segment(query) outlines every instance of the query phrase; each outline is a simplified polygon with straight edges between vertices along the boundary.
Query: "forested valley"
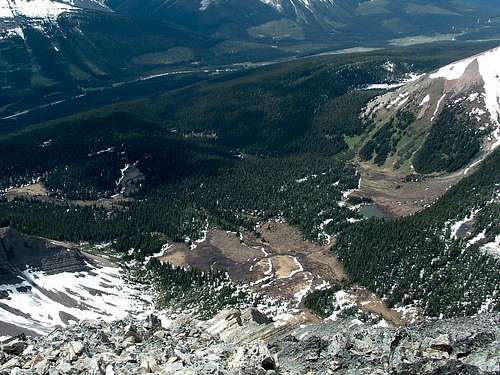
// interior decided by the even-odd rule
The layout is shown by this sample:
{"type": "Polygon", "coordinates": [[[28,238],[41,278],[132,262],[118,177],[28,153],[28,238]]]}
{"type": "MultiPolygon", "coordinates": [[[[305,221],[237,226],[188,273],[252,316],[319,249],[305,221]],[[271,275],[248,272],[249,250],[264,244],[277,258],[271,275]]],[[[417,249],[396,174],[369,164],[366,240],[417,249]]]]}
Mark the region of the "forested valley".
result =
{"type": "MultiPolygon", "coordinates": [[[[465,178],[434,205],[413,216],[394,220],[368,219],[346,205],[346,193],[358,187],[360,177],[356,165],[360,137],[372,129],[372,124],[361,119],[359,113],[366,104],[383,90],[366,90],[366,86],[376,82],[393,83],[402,80],[410,73],[426,71],[486,48],[484,44],[457,47],[432,47],[425,56],[418,54],[420,47],[359,54],[320,57],[261,68],[252,73],[216,78],[159,95],[111,105],[0,135],[0,192],[39,181],[47,190],[47,199],[0,196],[0,227],[12,226],[23,232],[53,239],[79,243],[108,244],[127,260],[143,261],[159,251],[166,242],[194,243],[210,227],[236,232],[255,229],[256,224],[279,218],[300,229],[307,240],[323,244],[333,237],[336,242],[332,250],[343,263],[351,282],[365,286],[385,299],[390,306],[413,306],[432,316],[471,315],[483,309],[499,309],[499,289],[498,260],[479,251],[480,243],[468,245],[467,239],[449,239],[444,223],[461,219],[479,207],[473,234],[485,232],[489,240],[499,233],[498,181],[500,160],[498,151],[488,159],[475,175],[465,178]],[[129,165],[134,165],[144,177],[133,192],[125,193],[119,182],[129,165]],[[102,200],[112,200],[111,206],[98,205],[102,200]],[[124,199],[112,202],[113,196],[122,194],[124,199]],[[388,58],[395,65],[387,70],[388,58]]],[[[225,306],[241,299],[222,273],[187,272],[152,261],[150,271],[158,275],[159,285],[176,285],[162,303],[176,301],[176,293],[197,300],[207,292],[222,287],[212,297],[225,306]],[[210,284],[214,287],[187,292],[186,285],[210,284]]],[[[454,170],[478,150],[465,125],[458,133],[450,131],[448,118],[443,114],[435,131],[445,130],[458,142],[466,142],[467,154],[456,156],[456,144],[440,143],[436,134],[431,133],[416,165],[419,171],[454,170]],[[426,150],[442,150],[458,164],[437,158],[426,150]]],[[[361,149],[361,158],[383,164],[391,150],[391,134],[382,128],[372,142],[361,149]]],[[[329,296],[311,296],[309,305],[321,315],[329,296]]]]}

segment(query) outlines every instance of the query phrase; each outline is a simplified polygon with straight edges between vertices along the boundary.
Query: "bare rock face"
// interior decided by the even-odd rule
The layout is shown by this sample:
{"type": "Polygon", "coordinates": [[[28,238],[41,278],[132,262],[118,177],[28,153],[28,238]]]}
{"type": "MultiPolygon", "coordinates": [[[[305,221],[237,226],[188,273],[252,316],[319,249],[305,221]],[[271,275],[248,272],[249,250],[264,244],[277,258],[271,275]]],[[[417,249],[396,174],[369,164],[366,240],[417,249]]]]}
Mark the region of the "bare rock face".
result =
{"type": "Polygon", "coordinates": [[[41,238],[27,235],[21,233],[12,228],[0,228],[0,284],[15,284],[23,281],[21,274],[26,269],[27,265],[33,268],[44,272],[48,274],[53,274],[63,272],[77,272],[89,270],[88,263],[92,261],[86,257],[78,250],[74,248],[70,245],[41,238]]]}
{"type": "Polygon", "coordinates": [[[326,373],[343,374],[379,374],[404,375],[417,374],[421,375],[442,374],[497,374],[500,357],[499,345],[500,333],[498,326],[500,315],[494,314],[466,318],[431,321],[398,329],[365,326],[346,321],[320,324],[295,330],[292,336],[302,338],[298,340],[276,340],[270,343],[277,355],[280,368],[288,373],[321,374],[326,373]]]}
{"type": "Polygon", "coordinates": [[[23,353],[27,346],[26,341],[25,335],[21,335],[17,337],[14,337],[6,341],[0,346],[0,350],[5,354],[3,355],[19,355],[23,353]]]}
{"type": "Polygon", "coordinates": [[[222,320],[229,319],[230,324],[220,324],[226,329],[238,329],[242,335],[247,334],[251,337],[239,343],[219,333],[209,333],[206,329],[215,323],[200,322],[185,315],[169,319],[164,327],[155,315],[141,322],[130,318],[110,323],[99,321],[84,321],[63,329],[57,329],[47,336],[35,338],[20,336],[0,343],[0,374],[38,374],[42,375],[75,374],[109,375],[118,374],[166,374],[299,375],[331,374],[356,375],[498,375],[500,359],[500,314],[480,315],[468,318],[430,321],[398,329],[365,325],[349,320],[322,322],[317,324],[273,330],[273,322],[264,322],[260,312],[231,310],[219,314],[222,320]],[[258,316],[261,324],[243,317],[258,316]],[[269,327],[266,331],[259,331],[263,326],[269,327]],[[127,346],[122,343],[132,337],[127,346]],[[258,338],[257,332],[264,333],[258,338]]]}
{"type": "Polygon", "coordinates": [[[261,340],[257,340],[257,341],[238,347],[230,363],[230,368],[239,370],[240,372],[245,373],[265,374],[269,370],[276,370],[276,359],[271,354],[266,343],[261,340]]]}
{"type": "Polygon", "coordinates": [[[237,309],[225,310],[222,311],[212,319],[203,324],[203,328],[209,333],[213,335],[217,335],[224,341],[236,345],[243,345],[259,338],[272,336],[277,328],[272,324],[272,319],[268,318],[266,315],[254,308],[249,308],[243,311],[237,309]]]}

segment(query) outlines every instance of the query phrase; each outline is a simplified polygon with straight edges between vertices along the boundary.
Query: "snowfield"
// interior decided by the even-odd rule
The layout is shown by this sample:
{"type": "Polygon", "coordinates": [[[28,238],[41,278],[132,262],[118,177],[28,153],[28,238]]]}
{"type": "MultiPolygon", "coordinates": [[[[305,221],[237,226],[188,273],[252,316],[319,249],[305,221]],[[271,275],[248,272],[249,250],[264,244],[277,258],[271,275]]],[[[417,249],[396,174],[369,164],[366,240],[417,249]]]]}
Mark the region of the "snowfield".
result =
{"type": "Polygon", "coordinates": [[[78,9],[70,5],[60,2],[49,0],[34,0],[30,1],[24,0],[0,0],[0,18],[14,18],[18,16],[22,16],[30,18],[45,19],[56,19],[61,13],[74,11],[78,9]]]}
{"type": "Polygon", "coordinates": [[[496,258],[500,258],[500,235],[497,235],[494,241],[485,244],[481,247],[481,251],[482,251],[496,258]]]}
{"type": "Polygon", "coordinates": [[[119,268],[111,267],[92,268],[89,272],[71,273],[67,272],[51,275],[47,275],[41,272],[28,270],[23,272],[25,280],[20,284],[0,286],[0,292],[9,296],[0,300],[4,306],[0,307],[0,321],[30,330],[40,334],[46,334],[58,326],[64,326],[85,319],[101,319],[108,321],[125,318],[130,313],[137,317],[152,311],[152,303],[149,295],[127,283],[122,276],[122,272],[119,268]]]}
{"type": "MultiPolygon", "coordinates": [[[[314,3],[322,3],[327,5],[331,7],[336,7],[335,0],[291,0],[290,3],[295,9],[295,12],[299,15],[299,11],[296,7],[302,5],[312,13],[314,13],[314,3]]],[[[283,4],[287,0],[260,0],[261,2],[274,8],[280,12],[284,11],[283,10],[283,4]]]]}
{"type": "Polygon", "coordinates": [[[490,115],[490,120],[492,125],[497,126],[493,134],[496,140],[491,147],[492,150],[500,145],[500,124],[499,120],[500,114],[500,47],[487,51],[479,55],[450,64],[429,75],[429,78],[434,79],[443,78],[447,80],[456,80],[462,77],[469,66],[477,61],[480,74],[484,83],[484,94],[485,106],[490,115]]]}

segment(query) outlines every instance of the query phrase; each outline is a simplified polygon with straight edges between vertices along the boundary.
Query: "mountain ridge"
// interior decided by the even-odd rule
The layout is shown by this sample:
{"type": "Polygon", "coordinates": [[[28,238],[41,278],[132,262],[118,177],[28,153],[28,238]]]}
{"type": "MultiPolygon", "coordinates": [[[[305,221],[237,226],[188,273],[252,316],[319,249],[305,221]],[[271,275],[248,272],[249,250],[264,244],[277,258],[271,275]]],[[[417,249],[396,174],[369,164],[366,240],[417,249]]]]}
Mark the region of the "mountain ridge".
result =
{"type": "Polygon", "coordinates": [[[30,268],[38,269],[48,274],[64,272],[71,272],[86,271],[90,269],[88,264],[94,263],[90,258],[86,258],[78,249],[71,245],[60,242],[24,235],[10,227],[0,228],[0,284],[10,284],[19,283],[23,278],[23,272],[30,268]]]}
{"type": "Polygon", "coordinates": [[[22,234],[11,227],[0,228],[0,336],[7,334],[12,335],[23,333],[34,335],[47,334],[55,328],[65,326],[83,319],[103,319],[107,321],[125,317],[129,314],[135,314],[138,318],[149,309],[148,295],[137,285],[130,284],[124,277],[120,268],[108,259],[85,253],[79,247],[63,242],[22,234]]]}
{"type": "Polygon", "coordinates": [[[163,315],[151,315],[145,320],[124,319],[109,323],[98,321],[84,321],[66,328],[53,331],[46,337],[34,338],[22,336],[0,341],[0,349],[3,353],[2,368],[24,374],[43,373],[49,369],[60,374],[73,369],[81,373],[114,374],[158,373],[163,375],[175,373],[202,374],[217,372],[221,374],[233,375],[245,373],[262,375],[271,373],[285,375],[336,373],[341,375],[374,373],[399,375],[416,374],[424,375],[453,374],[494,375],[498,367],[498,352],[494,348],[499,345],[498,314],[483,314],[467,319],[434,320],[397,330],[381,326],[367,326],[348,319],[296,327],[277,327],[271,322],[256,319],[255,315],[265,318],[259,311],[252,309],[223,311],[210,322],[201,322],[184,314],[170,318],[163,315]]]}
{"type": "MultiPolygon", "coordinates": [[[[438,7],[418,2],[409,8],[398,2],[391,3],[347,0],[332,2],[323,0],[313,1],[285,0],[271,3],[258,0],[229,0],[209,2],[194,0],[161,1],[111,0],[106,2],[89,0],[72,1],[36,0],[3,0],[0,4],[0,85],[6,93],[6,99],[0,102],[0,109],[19,104],[19,96],[32,93],[33,107],[51,104],[39,102],[39,98],[59,91],[73,96],[84,95],[82,88],[94,89],[103,85],[116,85],[124,81],[175,71],[190,71],[208,66],[223,71],[233,64],[242,65],[278,61],[316,53],[353,48],[373,48],[435,41],[482,40],[486,32],[491,37],[500,36],[500,17],[494,17],[495,9],[489,2],[469,0],[465,9],[440,3],[438,7]],[[52,62],[60,69],[51,69],[52,62]],[[62,75],[54,74],[55,70],[62,71],[62,75]]],[[[24,108],[8,113],[24,112],[24,108]]]]}
{"type": "Polygon", "coordinates": [[[453,172],[464,167],[464,173],[468,172],[467,166],[474,166],[500,144],[499,104],[500,92],[500,70],[495,62],[500,59],[500,46],[475,56],[452,63],[377,98],[370,102],[362,116],[369,121],[374,121],[377,130],[371,134],[375,137],[383,131],[389,135],[383,142],[393,141],[391,145],[385,146],[377,145],[375,138],[371,138],[361,149],[361,157],[365,160],[370,160],[376,153],[375,163],[381,166],[385,164],[397,169],[404,165],[403,173],[424,172],[424,173],[446,171],[453,172]],[[451,131],[459,126],[448,125],[443,116],[453,116],[459,119],[472,138],[477,139],[478,144],[472,153],[464,153],[466,144],[452,146],[442,152],[463,153],[462,160],[453,165],[446,166],[444,159],[434,161],[429,159],[429,143],[433,136],[438,136],[435,126],[441,126],[441,133],[446,126],[451,131]],[[415,166],[406,164],[413,159],[415,166]],[[435,171],[431,168],[444,168],[435,171]],[[425,154],[426,162],[422,160],[425,154]],[[410,144],[408,137],[412,139],[410,144]]]}

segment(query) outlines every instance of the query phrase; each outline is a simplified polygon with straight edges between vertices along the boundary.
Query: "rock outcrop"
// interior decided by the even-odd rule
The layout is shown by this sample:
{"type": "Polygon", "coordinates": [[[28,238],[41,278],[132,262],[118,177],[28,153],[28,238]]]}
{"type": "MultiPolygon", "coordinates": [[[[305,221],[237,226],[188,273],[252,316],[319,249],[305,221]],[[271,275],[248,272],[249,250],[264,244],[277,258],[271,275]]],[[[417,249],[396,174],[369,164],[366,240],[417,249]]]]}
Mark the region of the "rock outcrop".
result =
{"type": "Polygon", "coordinates": [[[287,374],[325,374],[329,373],[345,375],[382,374],[392,375],[459,374],[498,374],[500,357],[499,334],[500,315],[490,314],[473,317],[447,320],[434,320],[396,329],[392,328],[367,326],[355,321],[342,321],[303,327],[296,330],[287,338],[279,338],[271,342],[272,352],[277,353],[280,367],[287,374]]]}
{"type": "Polygon", "coordinates": [[[23,234],[10,227],[0,228],[0,284],[17,284],[24,280],[22,273],[28,267],[42,271],[47,274],[53,274],[63,272],[77,272],[89,270],[88,263],[92,261],[71,245],[46,239],[23,234]]]}
{"type": "Polygon", "coordinates": [[[269,374],[341,374],[432,375],[436,374],[489,375],[498,374],[500,358],[500,314],[490,314],[460,319],[430,321],[398,329],[364,325],[356,321],[346,320],[279,329],[261,314],[254,311],[237,312],[233,310],[223,315],[232,324],[220,324],[217,333],[209,330],[215,322],[200,322],[186,315],[160,320],[154,315],[143,321],[128,319],[107,323],[100,321],[84,321],[63,329],[57,329],[47,336],[32,338],[21,336],[0,343],[0,374],[87,374],[100,375],[149,373],[154,374],[269,374]],[[236,332],[246,337],[256,337],[258,332],[275,333],[268,339],[235,340],[236,332]]]}
{"type": "Polygon", "coordinates": [[[14,336],[22,333],[30,336],[49,333],[56,327],[62,327],[85,319],[103,319],[107,321],[124,318],[130,314],[146,316],[152,307],[149,293],[138,283],[130,282],[123,274],[123,270],[110,261],[104,256],[100,257],[82,252],[75,245],[22,234],[11,228],[0,228],[0,336],[14,336]]]}

